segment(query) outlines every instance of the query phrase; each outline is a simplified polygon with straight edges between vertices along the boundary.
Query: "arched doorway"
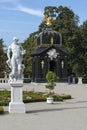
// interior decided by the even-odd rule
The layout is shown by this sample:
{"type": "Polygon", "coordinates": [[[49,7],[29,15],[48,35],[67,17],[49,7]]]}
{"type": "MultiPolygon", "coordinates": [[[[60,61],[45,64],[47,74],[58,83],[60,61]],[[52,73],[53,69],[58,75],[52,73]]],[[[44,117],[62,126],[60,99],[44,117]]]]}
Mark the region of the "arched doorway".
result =
{"type": "Polygon", "coordinates": [[[54,60],[50,60],[49,65],[49,70],[55,72],[56,72],[56,62],[54,60]]]}

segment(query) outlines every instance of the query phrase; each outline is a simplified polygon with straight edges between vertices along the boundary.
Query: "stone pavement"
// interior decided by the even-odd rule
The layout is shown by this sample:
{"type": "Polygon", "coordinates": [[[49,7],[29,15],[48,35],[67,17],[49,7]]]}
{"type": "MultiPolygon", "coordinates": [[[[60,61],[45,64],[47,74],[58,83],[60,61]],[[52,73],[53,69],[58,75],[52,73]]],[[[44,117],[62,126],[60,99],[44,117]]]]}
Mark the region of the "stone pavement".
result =
{"type": "MultiPolygon", "coordinates": [[[[53,104],[48,104],[45,102],[35,103],[31,103],[25,104],[26,108],[26,113],[24,114],[9,114],[8,111],[8,107],[5,107],[5,109],[6,113],[4,115],[0,115],[0,130],[87,130],[87,84],[83,85],[74,84],[70,85],[66,84],[68,83],[62,83],[64,84],[58,83],[54,91],[59,94],[64,93],[71,94],[73,98],[74,99],[63,101],[65,102],[56,102],[53,104]]],[[[31,83],[33,84],[24,84],[23,90],[27,90],[42,91],[47,91],[43,84],[35,84],[31,83]]],[[[10,86],[8,85],[0,85],[0,89],[10,89],[10,86]]]]}

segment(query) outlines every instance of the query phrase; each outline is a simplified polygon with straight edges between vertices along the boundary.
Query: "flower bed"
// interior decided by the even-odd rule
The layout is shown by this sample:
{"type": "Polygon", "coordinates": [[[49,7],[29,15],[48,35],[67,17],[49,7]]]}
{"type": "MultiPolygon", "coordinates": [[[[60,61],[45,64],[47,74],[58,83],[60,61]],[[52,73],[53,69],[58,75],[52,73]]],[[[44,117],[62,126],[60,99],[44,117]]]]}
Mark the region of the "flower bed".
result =
{"type": "MultiPolygon", "coordinates": [[[[39,102],[46,101],[46,98],[49,96],[52,96],[54,99],[54,101],[62,101],[66,99],[71,99],[71,95],[67,94],[63,94],[59,95],[54,93],[49,93],[51,94],[49,95],[50,94],[45,92],[41,92],[27,91],[23,91],[23,99],[24,103],[35,102],[39,102]]],[[[0,106],[5,106],[9,105],[9,103],[11,100],[11,92],[6,90],[2,90],[4,91],[0,91],[0,106]]]]}

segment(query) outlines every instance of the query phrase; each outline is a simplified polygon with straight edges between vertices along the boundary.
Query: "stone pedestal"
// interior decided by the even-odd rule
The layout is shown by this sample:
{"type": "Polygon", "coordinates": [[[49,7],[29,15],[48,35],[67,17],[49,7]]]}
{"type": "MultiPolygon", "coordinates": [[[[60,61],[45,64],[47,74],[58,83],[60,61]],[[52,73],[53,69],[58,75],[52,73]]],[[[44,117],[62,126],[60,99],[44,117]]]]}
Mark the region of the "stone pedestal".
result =
{"type": "Polygon", "coordinates": [[[78,84],[82,84],[82,77],[78,77],[78,84]]]}
{"type": "Polygon", "coordinates": [[[9,113],[25,113],[25,104],[23,102],[23,94],[22,93],[23,81],[17,81],[13,82],[10,82],[11,88],[11,102],[9,104],[9,113]]]}

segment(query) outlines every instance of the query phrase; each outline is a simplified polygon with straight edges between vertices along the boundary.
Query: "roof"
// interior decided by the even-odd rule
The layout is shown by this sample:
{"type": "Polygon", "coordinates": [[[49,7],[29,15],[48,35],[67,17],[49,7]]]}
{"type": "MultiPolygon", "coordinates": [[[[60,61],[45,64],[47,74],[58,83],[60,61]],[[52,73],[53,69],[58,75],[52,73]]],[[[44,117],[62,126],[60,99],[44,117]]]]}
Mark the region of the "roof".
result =
{"type": "Polygon", "coordinates": [[[37,48],[31,52],[31,56],[37,56],[41,54],[46,52],[52,48],[56,48],[54,49],[61,51],[66,54],[68,53],[66,49],[64,47],[60,47],[48,46],[41,46],[37,48]]]}
{"type": "Polygon", "coordinates": [[[50,30],[46,29],[48,30],[45,30],[40,33],[39,34],[37,38],[37,45],[48,44],[56,44],[59,45],[57,44],[62,44],[62,37],[60,33],[56,31],[50,30]]]}

